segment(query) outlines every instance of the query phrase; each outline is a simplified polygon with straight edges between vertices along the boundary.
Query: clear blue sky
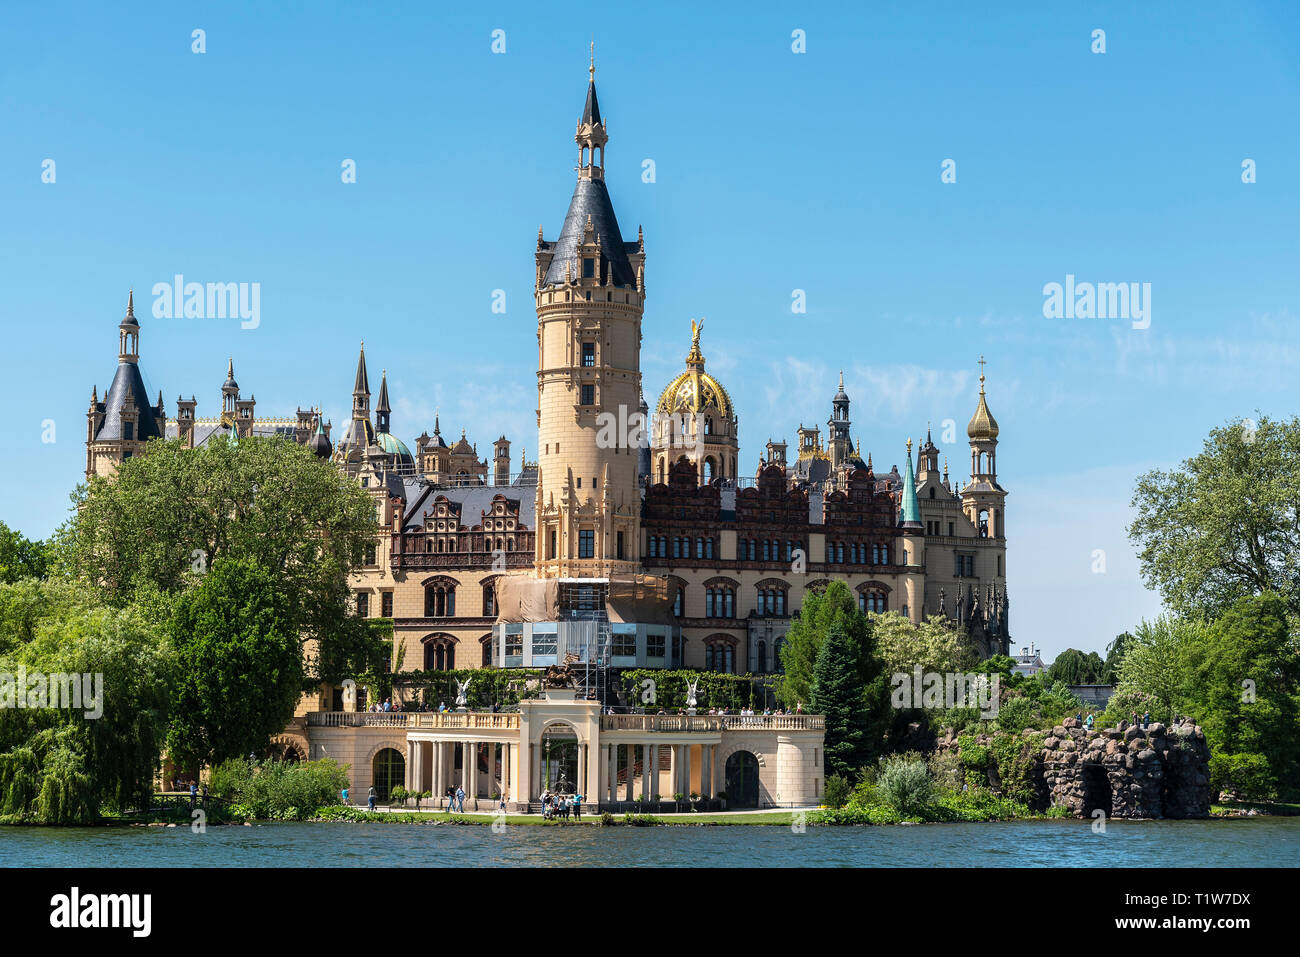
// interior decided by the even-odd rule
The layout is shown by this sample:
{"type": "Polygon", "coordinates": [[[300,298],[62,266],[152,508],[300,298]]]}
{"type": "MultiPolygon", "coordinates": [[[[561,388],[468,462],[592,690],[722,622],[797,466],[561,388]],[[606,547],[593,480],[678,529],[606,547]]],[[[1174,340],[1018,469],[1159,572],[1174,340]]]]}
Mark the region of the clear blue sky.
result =
{"type": "Polygon", "coordinates": [[[752,471],[766,439],[824,419],[842,366],[857,434],[880,468],[903,462],[905,440],[952,418],[959,434],[943,450],[962,479],[980,353],[988,357],[988,401],[1001,426],[999,479],[1008,490],[1009,582],[1014,643],[1096,649],[1160,605],[1141,585],[1125,531],[1134,476],[1195,454],[1209,429],[1235,416],[1292,414],[1300,359],[1298,5],[1150,3],[870,5],[600,5],[598,17],[529,3],[493,6],[249,5],[6,5],[0,19],[0,320],[3,324],[0,519],[32,536],[46,536],[65,518],[68,493],[83,474],[85,415],[92,384],[109,384],[128,286],[136,288],[145,380],[174,416],[177,393],[197,395],[200,415],[216,412],[228,354],[263,415],[321,402],[336,425],[346,420],[358,341],[365,337],[373,382],[388,368],[396,432],[411,443],[440,407],[444,434],[465,429],[483,452],[501,432],[535,455],[536,342],[531,297],[536,226],[557,235],[571,191],[590,37],[597,38],[597,84],[610,127],[608,182],[626,239],[645,226],[649,294],[642,363],[650,399],[683,364],[691,318],[705,316],[704,353],[739,405],[743,468],[752,471]],[[261,327],[244,331],[232,320],[153,319],[148,289],[179,272],[192,280],[261,283],[261,327]],[[1042,318],[1043,286],[1070,274],[1091,282],[1151,282],[1153,323],[1144,331],[1118,320],[1042,318]],[[791,290],[806,289],[808,313],[791,314],[791,290]],[[357,184],[340,183],[342,160],[357,161],[357,184]],[[1241,183],[1242,159],[1257,161],[1258,183],[1241,183]],[[792,30],[806,30],[807,53],[791,52],[792,30]],[[206,30],[206,54],[191,53],[193,29],[206,30]],[[1106,30],[1106,53],[1091,53],[1092,30],[1106,30]],[[506,291],[507,313],[490,312],[494,289],[506,291]],[[941,163],[952,158],[958,182],[940,183],[941,163]],[[44,159],[56,160],[56,183],[40,182],[44,159]],[[491,53],[492,30],[505,30],[506,53],[491,53]],[[1106,550],[1106,573],[1092,573],[1093,549],[1106,550]],[[643,159],[655,160],[657,182],[641,182],[643,159]],[[44,419],[55,420],[57,441],[41,443],[44,419]]]}

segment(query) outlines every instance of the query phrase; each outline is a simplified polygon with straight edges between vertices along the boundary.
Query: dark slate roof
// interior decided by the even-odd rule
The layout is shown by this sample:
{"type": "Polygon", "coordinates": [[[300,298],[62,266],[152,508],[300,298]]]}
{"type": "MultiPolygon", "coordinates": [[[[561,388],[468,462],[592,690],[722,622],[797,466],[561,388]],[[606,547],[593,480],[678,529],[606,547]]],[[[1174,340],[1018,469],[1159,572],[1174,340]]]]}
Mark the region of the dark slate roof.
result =
{"type": "Polygon", "coordinates": [[[601,119],[597,96],[594,81],[590,81],[582,119],[582,123],[594,126],[601,124],[601,119]]]}
{"type": "Polygon", "coordinates": [[[582,240],[589,215],[595,232],[599,236],[603,262],[602,279],[611,267],[613,283],[618,286],[635,286],[636,279],[618,225],[604,180],[579,178],[559,237],[552,245],[554,255],[543,281],[543,285],[559,284],[565,282],[565,264],[569,262],[572,278],[581,277],[581,266],[577,253],[577,246],[582,240]]]}
{"type": "Polygon", "coordinates": [[[364,347],[362,346],[359,357],[357,371],[354,386],[354,395],[361,394],[370,395],[370,390],[368,383],[368,375],[365,362],[364,347]]]}
{"type": "Polygon", "coordinates": [[[481,513],[490,512],[492,499],[499,494],[511,501],[517,502],[519,507],[519,523],[531,531],[535,526],[535,487],[499,486],[449,487],[436,486],[420,480],[407,478],[405,482],[405,499],[409,504],[404,519],[406,529],[423,528],[437,498],[442,495],[450,502],[460,504],[460,522],[467,528],[481,524],[481,513]]]}
{"type": "Polygon", "coordinates": [[[150,406],[146,389],[138,365],[132,362],[120,362],[103,403],[104,419],[100,429],[94,438],[98,441],[122,439],[122,432],[120,415],[125,404],[128,388],[139,413],[136,436],[141,441],[161,437],[157,423],[150,406]]]}

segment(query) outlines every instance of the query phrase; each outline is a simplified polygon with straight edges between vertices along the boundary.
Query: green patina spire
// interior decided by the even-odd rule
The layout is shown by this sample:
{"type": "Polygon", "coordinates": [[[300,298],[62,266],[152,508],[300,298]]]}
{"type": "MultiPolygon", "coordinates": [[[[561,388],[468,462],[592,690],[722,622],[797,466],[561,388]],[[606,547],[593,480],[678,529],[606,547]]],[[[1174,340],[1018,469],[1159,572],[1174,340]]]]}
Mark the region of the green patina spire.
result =
{"type": "Polygon", "coordinates": [[[902,492],[902,501],[900,513],[900,522],[904,527],[915,526],[920,527],[919,508],[916,492],[912,460],[912,442],[910,438],[907,443],[907,459],[902,492]]]}

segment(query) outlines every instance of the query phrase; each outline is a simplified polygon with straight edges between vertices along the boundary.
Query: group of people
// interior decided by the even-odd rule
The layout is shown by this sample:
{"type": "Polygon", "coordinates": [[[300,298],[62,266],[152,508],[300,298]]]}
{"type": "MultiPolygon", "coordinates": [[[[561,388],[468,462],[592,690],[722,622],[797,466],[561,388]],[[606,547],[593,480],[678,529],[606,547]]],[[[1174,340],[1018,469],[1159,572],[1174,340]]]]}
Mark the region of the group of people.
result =
{"type": "Polygon", "coordinates": [[[1141,715],[1136,711],[1131,713],[1132,726],[1145,729],[1151,724],[1151,716],[1149,710],[1141,715]]]}
{"type": "Polygon", "coordinates": [[[568,820],[571,813],[575,821],[581,821],[581,806],[583,798],[581,794],[575,793],[571,795],[555,794],[546,789],[542,796],[543,816],[545,820],[568,820]]]}

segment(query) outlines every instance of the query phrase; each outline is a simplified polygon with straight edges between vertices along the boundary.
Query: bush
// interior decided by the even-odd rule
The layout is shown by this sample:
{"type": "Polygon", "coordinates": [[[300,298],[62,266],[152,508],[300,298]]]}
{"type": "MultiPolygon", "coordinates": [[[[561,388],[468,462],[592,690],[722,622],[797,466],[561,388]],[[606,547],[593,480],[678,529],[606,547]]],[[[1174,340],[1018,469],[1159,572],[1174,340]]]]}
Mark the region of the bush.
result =
{"type": "Polygon", "coordinates": [[[623,823],[632,826],[657,826],[665,823],[662,819],[646,814],[634,815],[628,812],[624,817],[623,823]]]}
{"type": "Polygon", "coordinates": [[[214,794],[248,807],[252,817],[260,819],[297,820],[318,815],[321,808],[340,804],[340,791],[349,784],[346,766],[341,766],[331,759],[293,763],[269,761],[258,764],[239,759],[230,759],[213,769],[209,784],[214,794]]]}
{"type": "Polygon", "coordinates": [[[826,779],[824,793],[824,802],[828,808],[836,809],[844,807],[848,802],[853,793],[852,787],[847,778],[837,774],[831,774],[826,779]]]}
{"type": "Polygon", "coordinates": [[[933,785],[924,760],[914,752],[905,754],[889,756],[883,760],[876,785],[877,794],[886,805],[905,817],[922,814],[932,799],[933,785]]]}
{"type": "Polygon", "coordinates": [[[960,758],[956,752],[951,750],[933,752],[927,761],[929,772],[938,789],[959,790],[964,780],[961,769],[960,758]]]}
{"type": "Polygon", "coordinates": [[[1220,791],[1233,792],[1244,800],[1267,801],[1276,798],[1276,779],[1265,755],[1253,753],[1231,754],[1216,753],[1211,755],[1209,766],[1212,791],[1216,797],[1220,791]]]}
{"type": "Polygon", "coordinates": [[[838,810],[827,809],[811,812],[808,819],[808,823],[831,825],[879,825],[900,823],[904,818],[893,808],[879,804],[863,805],[854,805],[838,810]]]}
{"type": "Polygon", "coordinates": [[[1036,725],[1036,716],[1033,704],[1029,699],[1022,697],[1014,697],[999,706],[996,722],[1000,730],[1013,734],[1017,734],[1028,728],[1036,725]]]}
{"type": "Polygon", "coordinates": [[[615,819],[612,813],[607,811],[602,813],[600,817],[600,826],[613,826],[615,823],[615,819]]]}

